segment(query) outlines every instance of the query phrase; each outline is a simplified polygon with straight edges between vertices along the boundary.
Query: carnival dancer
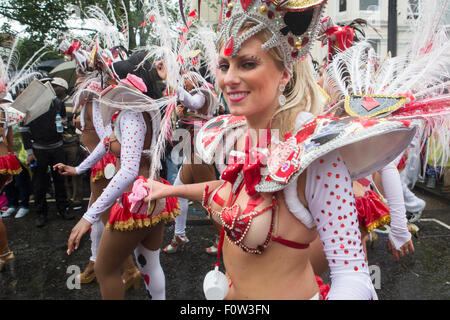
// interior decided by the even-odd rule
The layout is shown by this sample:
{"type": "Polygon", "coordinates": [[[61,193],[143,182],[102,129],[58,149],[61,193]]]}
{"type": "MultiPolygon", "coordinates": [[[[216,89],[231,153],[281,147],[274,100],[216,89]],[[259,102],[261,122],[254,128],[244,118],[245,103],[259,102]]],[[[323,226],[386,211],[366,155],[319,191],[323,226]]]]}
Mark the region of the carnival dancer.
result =
{"type": "MultiPolygon", "coordinates": [[[[4,186],[12,180],[13,175],[17,175],[22,171],[22,167],[13,152],[13,136],[11,126],[23,120],[24,114],[10,107],[9,104],[13,102],[11,94],[5,91],[2,91],[0,101],[0,181],[0,190],[2,190],[4,186]]],[[[14,253],[10,250],[8,245],[6,228],[0,214],[0,270],[2,272],[8,262],[15,258],[14,253]]]]}
{"type": "MultiPolygon", "coordinates": [[[[102,84],[103,74],[115,75],[110,66],[113,60],[119,61],[127,58],[128,48],[128,39],[120,30],[127,29],[128,23],[127,19],[121,21],[121,25],[117,25],[117,20],[113,17],[109,18],[98,6],[88,6],[85,11],[97,31],[95,45],[90,47],[91,39],[80,39],[71,43],[66,40],[62,41],[59,47],[60,51],[69,57],[77,63],[77,90],[74,95],[74,114],[80,112],[80,116],[74,120],[78,125],[82,133],[81,138],[82,144],[89,154],[93,152],[95,148],[105,137],[109,137],[112,131],[109,123],[104,126],[100,110],[98,99],[102,90],[102,84]],[[98,39],[107,47],[104,51],[98,44],[98,39]]],[[[90,169],[91,173],[90,185],[91,193],[89,207],[93,204],[102,193],[115,173],[118,162],[118,158],[107,152],[99,161],[91,166],[85,161],[75,168],[60,163],[53,167],[59,170],[62,175],[79,175],[90,169]]],[[[84,271],[78,277],[81,283],[89,283],[95,279],[94,264],[97,256],[98,246],[104,227],[108,220],[111,208],[108,208],[101,216],[101,220],[94,223],[90,231],[91,245],[91,256],[88,264],[84,271]]],[[[140,282],[140,273],[135,264],[131,254],[124,263],[124,271],[122,277],[126,290],[132,287],[138,289],[140,282]]],[[[111,84],[115,84],[118,78],[125,78],[126,74],[111,77],[111,84]]]]}
{"type": "Polygon", "coordinates": [[[223,3],[218,43],[219,57],[217,80],[232,114],[212,119],[202,129],[195,141],[205,163],[211,163],[224,135],[235,133],[237,128],[246,128],[249,132],[238,137],[227,168],[222,174],[220,181],[181,186],[166,186],[154,180],[145,185],[152,191],[147,200],[176,196],[202,201],[211,218],[222,224],[221,243],[223,247],[223,258],[230,285],[227,293],[225,287],[221,298],[234,299],[320,299],[319,287],[309,260],[309,244],[319,235],[330,263],[332,283],[327,299],[376,299],[362,247],[351,181],[377,170],[400,153],[410,141],[415,130],[402,122],[367,122],[360,119],[342,120],[331,117],[316,117],[321,111],[318,101],[317,89],[306,57],[318,32],[318,25],[326,1],[314,1],[300,4],[295,1],[238,1],[228,3],[223,3]],[[356,164],[352,159],[357,147],[374,143],[374,138],[384,149],[384,155],[364,147],[363,159],[356,164]],[[385,140],[390,134],[397,137],[396,141],[385,140]]]}
{"type": "MultiPolygon", "coordinates": [[[[392,163],[372,175],[353,182],[353,186],[358,214],[358,218],[362,234],[364,251],[367,258],[367,242],[370,241],[373,248],[376,244],[378,237],[374,230],[382,227],[392,222],[394,228],[390,236],[389,247],[393,252],[395,261],[409,252],[414,253],[414,247],[411,241],[411,236],[408,231],[403,200],[397,189],[390,186],[398,186],[399,176],[394,164],[392,163]],[[385,188],[391,192],[385,196],[382,182],[389,183],[385,188]],[[393,250],[392,241],[396,244],[393,250]]],[[[327,17],[322,20],[319,40],[328,44],[328,61],[331,65],[336,56],[338,60],[345,56],[345,60],[351,60],[349,56],[356,58],[355,49],[345,55],[345,51],[357,43],[364,40],[365,34],[362,29],[355,27],[355,23],[361,26],[367,26],[367,22],[361,19],[356,19],[350,24],[344,27],[335,25],[331,17],[327,17]],[[355,36],[359,33],[360,37],[355,36]]],[[[311,256],[311,261],[316,274],[321,275],[328,267],[319,239],[313,242],[312,247],[317,248],[311,256]]],[[[334,85],[328,76],[326,67],[321,76],[322,81],[321,86],[325,88],[327,95],[331,97],[330,105],[335,105],[345,97],[341,90],[330,90],[334,85]]],[[[349,115],[342,110],[336,108],[333,112],[345,118],[349,115]]],[[[352,80],[350,76],[346,82],[342,81],[345,86],[351,87],[352,80]]],[[[346,73],[354,77],[360,76],[351,72],[346,73]]],[[[366,50],[368,55],[374,56],[370,50],[366,50]]],[[[367,117],[367,114],[361,114],[360,117],[367,117]]],[[[335,66],[328,66],[328,70],[335,66]]]]}
{"type": "MultiPolygon", "coordinates": [[[[190,142],[190,155],[185,155],[183,163],[175,180],[174,185],[179,185],[199,183],[215,180],[217,176],[215,166],[204,163],[195,151],[195,145],[193,140],[195,136],[195,131],[202,127],[205,123],[215,115],[218,109],[218,100],[212,84],[204,80],[205,85],[199,86],[197,81],[194,79],[185,78],[185,88],[181,87],[176,88],[178,101],[183,106],[179,122],[179,127],[188,130],[190,142]]],[[[188,210],[188,199],[179,198],[180,206],[180,215],[175,218],[174,236],[170,244],[163,249],[165,253],[175,253],[180,248],[190,241],[186,235],[186,225],[188,210]]],[[[213,245],[205,249],[206,253],[214,255],[217,254],[220,232],[220,225],[214,223],[216,238],[213,245]]],[[[197,77],[203,78],[198,71],[194,69],[197,77]]],[[[198,57],[195,54],[194,58],[198,57]]]]}
{"type": "Polygon", "coordinates": [[[162,242],[164,222],[170,222],[179,213],[177,198],[170,198],[165,201],[152,202],[147,216],[147,206],[137,199],[142,196],[139,186],[149,174],[151,163],[160,159],[152,157],[154,144],[157,138],[160,127],[160,107],[153,107],[153,111],[139,112],[137,108],[155,104],[153,99],[162,97],[162,91],[149,91],[161,77],[160,71],[145,63],[140,69],[136,63],[128,70],[129,75],[116,86],[110,86],[100,95],[100,103],[104,122],[111,122],[113,133],[98,145],[90,157],[93,164],[108,152],[120,157],[120,168],[98,199],[88,210],[83,217],[73,229],[68,242],[68,255],[78,248],[80,239],[93,223],[97,221],[103,211],[117,201],[111,211],[110,217],[99,244],[97,259],[94,268],[100,287],[103,299],[124,299],[124,286],[120,276],[120,269],[125,259],[133,250],[150,298],[157,299],[165,299],[165,277],[159,261],[159,253],[162,242]],[[146,73],[145,83],[135,74],[146,73]],[[120,109],[121,104],[127,109],[120,109]],[[130,186],[135,182],[132,190],[130,186]],[[137,107],[134,111],[131,106],[137,107]]]}
{"type": "MultiPolygon", "coordinates": [[[[91,78],[87,80],[80,77],[79,90],[74,97],[74,113],[81,111],[80,117],[75,120],[80,126],[82,144],[90,155],[95,149],[95,148],[105,137],[109,137],[112,132],[110,124],[104,126],[100,110],[98,99],[101,91],[101,85],[96,77],[91,78]]],[[[119,165],[117,157],[107,152],[98,162],[91,166],[90,160],[84,161],[76,168],[60,163],[55,165],[53,170],[57,170],[63,175],[80,175],[91,169],[90,187],[91,193],[88,206],[90,207],[102,193],[115,173],[117,165],[119,165]]],[[[91,283],[95,278],[94,264],[96,260],[100,239],[110,214],[111,206],[101,214],[101,219],[93,224],[90,231],[91,245],[91,255],[88,264],[83,272],[78,276],[81,283],[91,283]]],[[[131,254],[126,260],[124,264],[124,271],[122,277],[126,291],[133,286],[136,290],[139,286],[140,280],[140,273],[135,264],[131,254]]]]}

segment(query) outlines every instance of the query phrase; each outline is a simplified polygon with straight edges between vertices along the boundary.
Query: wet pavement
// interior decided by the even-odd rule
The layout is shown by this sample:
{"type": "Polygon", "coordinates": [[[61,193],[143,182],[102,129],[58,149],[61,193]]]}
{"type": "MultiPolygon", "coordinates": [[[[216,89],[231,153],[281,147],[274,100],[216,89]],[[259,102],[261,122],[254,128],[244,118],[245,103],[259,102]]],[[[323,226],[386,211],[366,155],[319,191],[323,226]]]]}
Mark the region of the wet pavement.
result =
{"type": "MultiPolygon", "coordinates": [[[[3,219],[7,229],[10,248],[14,251],[16,257],[4,272],[0,273],[0,300],[34,300],[38,299],[55,300],[94,300],[101,299],[98,283],[82,284],[80,289],[69,289],[67,283],[73,273],[73,265],[83,270],[87,263],[90,255],[90,241],[88,236],[84,236],[78,250],[69,257],[66,253],[66,242],[71,229],[84,211],[74,211],[77,220],[65,221],[57,216],[54,203],[50,203],[49,221],[45,227],[39,229],[34,226],[35,215],[32,209],[27,216],[20,219],[9,217],[3,219]]],[[[379,238],[373,249],[369,249],[369,263],[375,284],[381,288],[377,292],[381,300],[411,300],[450,299],[450,229],[450,203],[448,199],[442,198],[417,188],[415,194],[427,201],[427,207],[420,222],[415,224],[420,228],[419,238],[413,238],[416,254],[403,258],[398,264],[387,250],[387,235],[379,232],[379,238]]],[[[190,239],[184,250],[171,255],[161,252],[161,262],[166,278],[166,299],[171,300],[204,300],[202,285],[205,274],[214,267],[216,257],[205,254],[205,248],[211,245],[214,239],[214,230],[197,203],[189,207],[187,234],[190,239]]],[[[138,291],[132,289],[126,293],[126,300],[146,300],[147,296],[143,280],[138,291]]],[[[164,246],[171,240],[174,226],[170,224],[165,227],[164,246]]],[[[330,281],[326,273],[323,277],[326,283],[330,281]]]]}

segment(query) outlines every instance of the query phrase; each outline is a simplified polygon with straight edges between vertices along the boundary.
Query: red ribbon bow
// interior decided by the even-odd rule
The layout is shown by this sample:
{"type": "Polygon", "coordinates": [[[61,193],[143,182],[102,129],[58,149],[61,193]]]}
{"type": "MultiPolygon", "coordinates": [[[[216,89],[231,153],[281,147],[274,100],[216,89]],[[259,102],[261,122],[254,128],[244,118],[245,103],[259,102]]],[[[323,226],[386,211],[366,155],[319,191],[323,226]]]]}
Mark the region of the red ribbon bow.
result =
{"type": "Polygon", "coordinates": [[[338,47],[339,45],[340,50],[344,51],[352,46],[354,40],[355,32],[353,28],[346,26],[335,26],[337,27],[332,27],[326,30],[325,33],[328,37],[329,45],[329,53],[331,58],[334,55],[335,51],[334,47],[337,42],[338,47]],[[334,40],[333,36],[336,38],[334,40]]]}
{"type": "MultiPolygon", "coordinates": [[[[248,195],[252,197],[258,193],[255,188],[257,184],[261,181],[261,168],[263,165],[263,161],[266,157],[263,153],[258,150],[260,144],[258,143],[257,148],[250,148],[250,134],[248,133],[246,137],[245,157],[234,156],[230,156],[230,162],[226,169],[222,175],[222,179],[231,183],[234,184],[239,174],[242,170],[245,184],[245,188],[248,195]]],[[[270,141],[270,135],[269,133],[268,141],[270,141]]]]}

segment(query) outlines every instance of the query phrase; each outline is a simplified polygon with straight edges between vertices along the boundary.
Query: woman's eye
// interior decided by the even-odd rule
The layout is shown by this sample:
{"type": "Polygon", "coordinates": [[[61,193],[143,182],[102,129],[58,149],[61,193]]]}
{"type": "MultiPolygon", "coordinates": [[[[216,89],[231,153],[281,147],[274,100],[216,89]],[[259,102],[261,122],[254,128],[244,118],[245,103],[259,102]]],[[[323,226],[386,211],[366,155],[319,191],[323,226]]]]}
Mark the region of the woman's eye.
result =
{"type": "Polygon", "coordinates": [[[257,63],[252,61],[248,61],[250,62],[246,62],[242,64],[242,67],[246,69],[252,69],[256,67],[257,65],[257,63]]]}
{"type": "Polygon", "coordinates": [[[219,66],[219,70],[223,72],[228,70],[229,66],[226,64],[220,64],[219,66]]]}

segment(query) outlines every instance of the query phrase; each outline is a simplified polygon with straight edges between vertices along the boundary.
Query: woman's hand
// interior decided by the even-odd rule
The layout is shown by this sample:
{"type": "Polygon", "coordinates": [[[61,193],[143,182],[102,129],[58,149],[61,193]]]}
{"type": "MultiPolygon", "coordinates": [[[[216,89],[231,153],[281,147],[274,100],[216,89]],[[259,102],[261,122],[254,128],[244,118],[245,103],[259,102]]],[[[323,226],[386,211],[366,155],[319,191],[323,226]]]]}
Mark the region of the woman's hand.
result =
{"type": "Polygon", "coordinates": [[[173,186],[169,185],[153,180],[152,181],[148,181],[142,185],[149,190],[149,194],[144,200],[145,202],[149,202],[152,200],[156,200],[160,199],[165,198],[171,195],[170,192],[173,187],[173,186]]]}
{"type": "Polygon", "coordinates": [[[73,176],[77,175],[77,173],[75,167],[70,166],[60,163],[57,164],[53,166],[53,170],[58,170],[58,173],[65,176],[69,176],[67,175],[73,176]]]}
{"type": "Polygon", "coordinates": [[[410,240],[403,245],[400,249],[401,250],[396,250],[394,246],[389,239],[388,244],[388,249],[392,251],[394,258],[395,261],[399,261],[399,259],[409,254],[414,254],[415,250],[414,251],[414,246],[412,240],[410,240]]]}
{"type": "Polygon", "coordinates": [[[72,230],[68,240],[68,247],[67,254],[70,255],[73,251],[78,249],[80,241],[82,237],[90,228],[92,224],[83,218],[81,218],[79,222],[76,224],[72,230]]]}

